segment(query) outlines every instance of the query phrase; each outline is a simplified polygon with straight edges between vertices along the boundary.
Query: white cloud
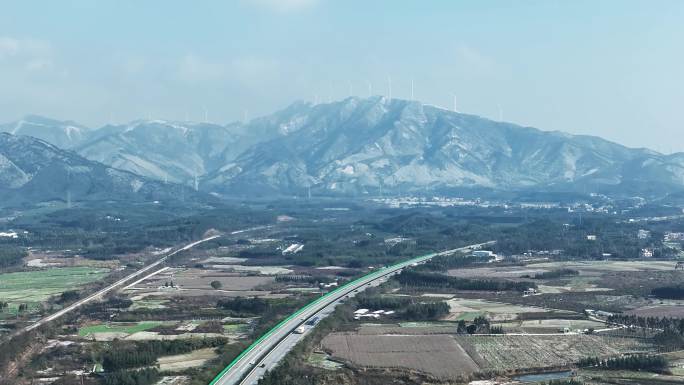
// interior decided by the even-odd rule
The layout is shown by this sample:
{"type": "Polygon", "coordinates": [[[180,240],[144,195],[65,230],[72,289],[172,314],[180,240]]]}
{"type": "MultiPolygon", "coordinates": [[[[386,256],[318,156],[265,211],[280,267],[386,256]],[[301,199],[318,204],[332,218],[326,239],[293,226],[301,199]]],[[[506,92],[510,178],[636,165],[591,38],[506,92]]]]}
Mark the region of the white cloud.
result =
{"type": "Polygon", "coordinates": [[[261,85],[265,83],[272,82],[280,73],[281,68],[278,61],[268,58],[253,56],[241,56],[233,58],[215,59],[208,58],[194,54],[188,54],[180,58],[177,69],[177,78],[189,83],[206,82],[236,82],[248,86],[261,85]]]}
{"type": "Polygon", "coordinates": [[[270,59],[251,56],[235,58],[231,63],[231,67],[234,72],[234,76],[239,80],[247,82],[259,82],[270,79],[279,73],[279,64],[277,61],[270,59]]]}
{"type": "Polygon", "coordinates": [[[226,67],[221,63],[212,61],[194,54],[187,54],[181,58],[178,69],[178,74],[181,79],[188,82],[214,81],[224,78],[226,74],[226,67]]]}
{"type": "Polygon", "coordinates": [[[29,71],[37,71],[46,70],[52,68],[52,61],[49,59],[41,59],[35,58],[37,59],[31,59],[27,62],[26,63],[24,68],[29,71]]]}
{"type": "Polygon", "coordinates": [[[46,41],[34,39],[20,39],[4,36],[0,36],[0,59],[11,57],[29,57],[31,58],[52,56],[52,49],[50,44],[46,41]]]}
{"type": "Polygon", "coordinates": [[[475,68],[481,71],[487,71],[492,70],[495,66],[495,62],[490,58],[486,56],[479,51],[472,47],[466,44],[461,43],[457,48],[456,52],[458,60],[467,65],[473,68],[475,68]]]}
{"type": "Polygon", "coordinates": [[[22,39],[4,36],[0,36],[0,64],[5,71],[12,69],[20,71],[33,72],[49,70],[53,68],[53,50],[51,45],[46,41],[28,38],[22,39]]]}
{"type": "Polygon", "coordinates": [[[19,50],[19,40],[7,37],[0,37],[0,60],[4,57],[11,57],[16,55],[19,50]]]}
{"type": "Polygon", "coordinates": [[[249,4],[253,4],[263,8],[281,12],[294,11],[310,7],[315,5],[319,0],[242,0],[249,4]]]}

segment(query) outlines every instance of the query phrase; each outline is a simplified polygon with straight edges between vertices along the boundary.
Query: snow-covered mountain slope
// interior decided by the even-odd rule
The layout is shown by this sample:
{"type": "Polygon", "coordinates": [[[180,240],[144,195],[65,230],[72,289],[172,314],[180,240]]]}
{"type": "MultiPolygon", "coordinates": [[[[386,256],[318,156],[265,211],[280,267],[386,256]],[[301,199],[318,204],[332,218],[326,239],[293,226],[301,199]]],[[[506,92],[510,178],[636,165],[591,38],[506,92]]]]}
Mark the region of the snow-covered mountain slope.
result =
{"type": "MultiPolygon", "coordinates": [[[[123,125],[109,125],[89,131],[71,123],[33,117],[3,126],[5,130],[28,133],[59,146],[72,149],[86,158],[156,180],[181,183],[207,191],[228,194],[303,193],[309,189],[318,194],[398,193],[441,191],[466,188],[483,188],[495,190],[590,191],[660,194],[684,189],[684,154],[665,155],[645,149],[633,149],[595,137],[545,131],[451,111],[417,102],[376,96],[368,98],[349,98],[339,102],[315,105],[299,101],[282,110],[246,123],[234,123],[227,125],[156,120],[142,120],[123,125]]],[[[7,160],[0,159],[0,168],[18,182],[22,174],[7,160]]]]}
{"type": "Polygon", "coordinates": [[[0,132],[6,132],[15,135],[25,135],[38,138],[54,145],[58,147],[67,149],[75,147],[83,141],[89,133],[89,129],[71,121],[60,121],[35,115],[29,115],[18,121],[8,124],[0,125],[0,132]]]}
{"type": "Polygon", "coordinates": [[[55,200],[124,200],[131,201],[154,200],[178,200],[182,196],[192,199],[200,195],[186,187],[177,185],[167,185],[129,172],[116,169],[86,159],[73,152],[60,149],[39,139],[27,136],[19,136],[0,132],[0,205],[32,203],[55,200]]]}
{"type": "Polygon", "coordinates": [[[544,131],[446,110],[411,101],[375,97],[367,99],[349,98],[341,102],[319,105],[298,103],[263,120],[261,130],[280,133],[250,148],[235,159],[205,177],[201,186],[210,191],[228,192],[269,191],[299,193],[308,188],[321,192],[350,193],[406,191],[469,187],[482,187],[504,190],[519,189],[574,190],[587,186],[614,187],[626,184],[659,183],[668,188],[681,188],[684,184],[682,177],[684,163],[680,157],[669,157],[644,149],[631,149],[599,138],[544,131]]]}
{"type": "Polygon", "coordinates": [[[160,120],[137,121],[121,126],[106,126],[94,132],[86,141],[76,148],[77,152],[85,157],[114,167],[159,180],[183,183],[192,185],[195,179],[219,167],[231,159],[230,157],[244,150],[240,141],[240,136],[232,132],[228,127],[206,123],[178,122],[171,122],[160,120]]]}

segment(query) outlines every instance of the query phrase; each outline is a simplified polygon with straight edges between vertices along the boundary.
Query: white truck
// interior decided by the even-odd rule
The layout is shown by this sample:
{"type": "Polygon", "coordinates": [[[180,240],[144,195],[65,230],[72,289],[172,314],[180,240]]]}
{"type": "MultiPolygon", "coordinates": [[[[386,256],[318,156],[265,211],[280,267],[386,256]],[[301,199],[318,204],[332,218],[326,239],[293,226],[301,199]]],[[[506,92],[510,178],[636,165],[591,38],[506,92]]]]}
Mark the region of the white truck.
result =
{"type": "Polygon", "coordinates": [[[300,326],[296,328],[294,332],[296,334],[303,334],[305,332],[305,328],[304,326],[300,326]]]}

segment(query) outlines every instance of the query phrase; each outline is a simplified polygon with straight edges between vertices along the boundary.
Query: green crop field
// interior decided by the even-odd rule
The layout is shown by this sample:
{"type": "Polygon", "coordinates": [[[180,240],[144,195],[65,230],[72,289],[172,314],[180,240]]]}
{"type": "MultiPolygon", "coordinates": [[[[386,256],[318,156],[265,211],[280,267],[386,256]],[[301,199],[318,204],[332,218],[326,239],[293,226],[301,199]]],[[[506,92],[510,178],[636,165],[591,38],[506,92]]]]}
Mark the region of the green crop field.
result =
{"type": "Polygon", "coordinates": [[[37,307],[39,303],[43,302],[52,296],[58,295],[66,291],[76,289],[86,284],[100,280],[109,273],[109,269],[88,267],[66,267],[32,271],[0,274],[0,298],[9,303],[11,313],[19,304],[26,303],[32,309],[37,307]]]}
{"type": "Polygon", "coordinates": [[[149,321],[150,322],[127,323],[114,323],[94,325],[83,327],[79,329],[79,335],[83,337],[95,333],[109,333],[114,332],[131,334],[142,331],[148,330],[163,324],[163,322],[149,321]]]}

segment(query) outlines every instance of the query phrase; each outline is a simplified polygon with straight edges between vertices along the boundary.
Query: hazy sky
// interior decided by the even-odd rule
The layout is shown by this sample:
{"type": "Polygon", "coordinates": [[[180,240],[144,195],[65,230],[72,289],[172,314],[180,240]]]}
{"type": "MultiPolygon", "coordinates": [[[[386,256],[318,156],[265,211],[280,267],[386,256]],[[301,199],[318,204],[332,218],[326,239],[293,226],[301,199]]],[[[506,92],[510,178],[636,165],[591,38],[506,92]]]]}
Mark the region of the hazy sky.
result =
{"type": "Polygon", "coordinates": [[[0,0],[0,122],[11,121],[29,113],[74,120],[93,126],[143,117],[202,120],[205,106],[212,122],[227,122],[272,112],[298,99],[327,101],[353,95],[367,96],[370,82],[373,94],[387,94],[390,76],[393,97],[409,98],[413,78],[415,98],[427,103],[451,107],[455,93],[459,110],[498,119],[501,109],[504,120],[545,129],[598,135],[632,146],[647,146],[664,152],[684,150],[684,1],[481,1],[261,0],[209,1],[63,1],[0,0]]]}

